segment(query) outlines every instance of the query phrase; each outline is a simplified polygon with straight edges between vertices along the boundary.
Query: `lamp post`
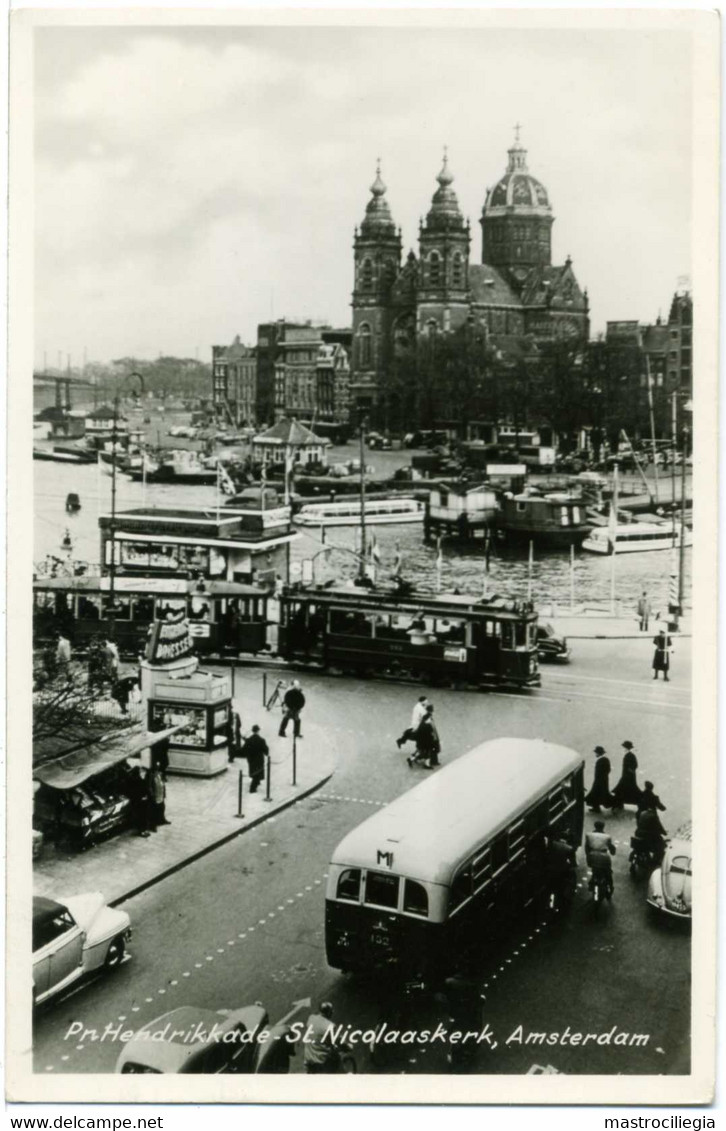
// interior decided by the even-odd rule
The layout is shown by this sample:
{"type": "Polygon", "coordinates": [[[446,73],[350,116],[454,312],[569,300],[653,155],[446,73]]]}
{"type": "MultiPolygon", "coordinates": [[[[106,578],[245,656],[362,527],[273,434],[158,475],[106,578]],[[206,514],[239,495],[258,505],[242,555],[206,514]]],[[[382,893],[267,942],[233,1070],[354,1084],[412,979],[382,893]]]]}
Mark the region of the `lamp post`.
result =
{"type": "MultiPolygon", "coordinates": [[[[115,608],[116,555],[115,546],[116,508],[116,448],[118,436],[119,388],[114,394],[113,405],[112,447],[111,453],[112,465],[110,541],[111,550],[109,568],[109,637],[114,642],[116,625],[115,608]]],[[[139,379],[142,394],[145,390],[144,379],[140,373],[133,371],[123,378],[124,383],[134,377],[139,379]]]]}
{"type": "Polygon", "coordinates": [[[365,419],[362,414],[359,423],[360,497],[361,546],[359,575],[362,580],[366,577],[366,536],[365,513],[365,458],[364,439],[365,419]]]}

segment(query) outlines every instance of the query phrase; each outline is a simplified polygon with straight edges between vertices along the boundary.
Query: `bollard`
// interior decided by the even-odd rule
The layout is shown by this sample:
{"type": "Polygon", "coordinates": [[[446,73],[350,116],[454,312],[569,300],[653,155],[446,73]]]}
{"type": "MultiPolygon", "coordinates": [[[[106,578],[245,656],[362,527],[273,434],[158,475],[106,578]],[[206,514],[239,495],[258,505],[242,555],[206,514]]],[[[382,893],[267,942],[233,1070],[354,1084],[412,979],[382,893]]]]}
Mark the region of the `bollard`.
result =
{"type": "Polygon", "coordinates": [[[296,774],[297,776],[297,737],[293,728],[292,760],[292,785],[297,786],[296,774]]]}
{"type": "Polygon", "coordinates": [[[267,673],[263,671],[262,680],[262,702],[264,708],[267,704],[267,673]]]}
{"type": "Polygon", "coordinates": [[[241,818],[244,816],[243,811],[243,790],[244,772],[241,768],[239,771],[238,784],[238,811],[236,815],[237,818],[241,818]]]}
{"type": "Polygon", "coordinates": [[[264,800],[267,802],[271,801],[271,759],[268,754],[266,761],[266,794],[264,800]]]}

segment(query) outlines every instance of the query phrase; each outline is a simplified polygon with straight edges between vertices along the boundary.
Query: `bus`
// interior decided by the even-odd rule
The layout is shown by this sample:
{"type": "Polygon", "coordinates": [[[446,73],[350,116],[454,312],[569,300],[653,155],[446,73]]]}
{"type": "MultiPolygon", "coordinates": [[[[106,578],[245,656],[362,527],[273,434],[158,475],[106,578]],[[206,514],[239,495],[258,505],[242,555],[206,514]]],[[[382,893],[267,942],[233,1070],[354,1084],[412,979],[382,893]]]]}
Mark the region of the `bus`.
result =
{"type": "Polygon", "coordinates": [[[483,743],[387,805],[348,834],[333,852],[326,889],[325,938],[328,965],[342,971],[363,974],[389,973],[403,978],[438,977],[454,970],[462,957],[485,959],[488,945],[511,931],[530,906],[541,906],[548,894],[546,838],[565,836],[575,848],[582,840],[584,813],[583,758],[574,750],[539,739],[503,737],[483,743]]]}

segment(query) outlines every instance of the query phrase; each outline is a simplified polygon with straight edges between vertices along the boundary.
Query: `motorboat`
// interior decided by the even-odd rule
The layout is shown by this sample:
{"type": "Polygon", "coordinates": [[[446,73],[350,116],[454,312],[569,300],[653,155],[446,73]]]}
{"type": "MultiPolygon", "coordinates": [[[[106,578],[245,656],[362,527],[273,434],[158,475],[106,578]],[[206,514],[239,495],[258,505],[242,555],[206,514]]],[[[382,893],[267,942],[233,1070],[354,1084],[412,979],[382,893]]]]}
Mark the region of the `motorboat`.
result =
{"type": "MultiPolygon", "coordinates": [[[[637,522],[617,524],[614,530],[615,550],[617,554],[681,548],[681,532],[679,527],[666,522],[637,522]]],[[[606,555],[613,553],[613,529],[608,525],[595,527],[583,541],[582,548],[587,551],[606,555]]],[[[692,546],[692,532],[686,527],[685,534],[685,546],[692,546]]]]}
{"type": "MultiPolygon", "coordinates": [[[[297,524],[307,526],[350,526],[359,525],[361,520],[361,507],[360,500],[353,497],[345,501],[304,504],[293,520],[297,524]]],[[[423,503],[415,499],[414,498],[365,499],[364,504],[365,523],[373,525],[396,524],[423,522],[425,508],[423,503]]]]}

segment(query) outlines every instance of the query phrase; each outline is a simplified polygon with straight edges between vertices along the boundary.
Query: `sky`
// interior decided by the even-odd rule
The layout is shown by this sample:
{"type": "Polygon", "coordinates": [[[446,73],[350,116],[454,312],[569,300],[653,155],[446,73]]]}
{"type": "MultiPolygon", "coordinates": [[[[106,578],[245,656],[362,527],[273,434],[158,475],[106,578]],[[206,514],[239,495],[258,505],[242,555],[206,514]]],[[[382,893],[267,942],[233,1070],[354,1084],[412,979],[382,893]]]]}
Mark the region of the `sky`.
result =
{"type": "Polygon", "coordinates": [[[403,231],[404,255],[416,245],[419,219],[428,211],[446,144],[460,206],[472,225],[471,262],[482,260],[479,219],[487,190],[504,172],[517,121],[532,173],[547,187],[554,212],[553,262],[571,255],[579,283],[590,292],[593,333],[615,318],[651,321],[668,307],[679,278],[690,274],[691,206],[691,84],[688,34],[671,30],[338,28],[328,27],[126,27],[36,27],[34,48],[35,366],[72,362],[170,354],[210,360],[212,343],[255,342],[257,322],[284,317],[350,325],[354,227],[362,221],[379,156],[393,218],[403,231]]]}

